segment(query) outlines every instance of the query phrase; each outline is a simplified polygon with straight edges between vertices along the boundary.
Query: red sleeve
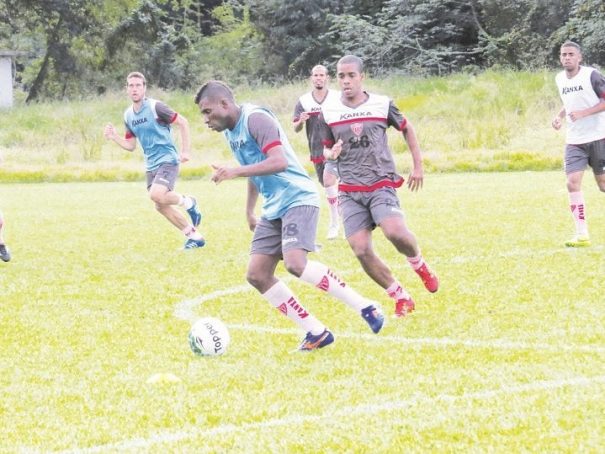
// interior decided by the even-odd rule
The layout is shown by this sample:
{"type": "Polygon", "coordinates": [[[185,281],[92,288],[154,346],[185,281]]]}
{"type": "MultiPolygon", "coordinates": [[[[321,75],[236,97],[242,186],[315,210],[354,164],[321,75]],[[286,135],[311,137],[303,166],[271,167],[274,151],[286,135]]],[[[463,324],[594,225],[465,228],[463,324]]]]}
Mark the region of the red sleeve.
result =
{"type": "Polygon", "coordinates": [[[254,112],[249,116],[248,123],[249,132],[256,142],[263,153],[267,153],[268,151],[276,146],[281,146],[282,144],[278,126],[276,120],[269,115],[261,112],[254,112]]]}

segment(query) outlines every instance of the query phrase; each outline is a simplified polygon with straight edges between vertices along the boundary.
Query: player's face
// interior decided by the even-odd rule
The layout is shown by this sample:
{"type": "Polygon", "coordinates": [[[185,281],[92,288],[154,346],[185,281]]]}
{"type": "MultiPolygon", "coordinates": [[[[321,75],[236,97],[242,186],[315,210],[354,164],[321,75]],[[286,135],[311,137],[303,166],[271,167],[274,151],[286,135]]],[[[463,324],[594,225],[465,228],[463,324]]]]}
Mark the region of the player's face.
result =
{"type": "Polygon", "coordinates": [[[358,65],[352,63],[337,64],[337,76],[339,85],[343,95],[346,99],[356,99],[359,95],[363,93],[362,83],[363,79],[363,74],[359,72],[358,65]]]}
{"type": "Polygon", "coordinates": [[[205,124],[211,129],[218,132],[224,131],[226,129],[230,126],[231,122],[228,116],[228,112],[225,105],[219,100],[212,100],[208,98],[202,98],[198,106],[203,117],[205,124]]]}
{"type": "Polygon", "coordinates": [[[568,72],[572,72],[572,73],[577,71],[582,60],[581,52],[576,48],[572,46],[565,46],[561,47],[560,54],[560,61],[564,69],[568,72]]]}
{"type": "Polygon", "coordinates": [[[140,102],[145,96],[146,86],[144,82],[141,78],[136,77],[132,77],[127,80],[127,93],[130,99],[134,102],[140,102]]]}
{"type": "Polygon", "coordinates": [[[325,70],[321,69],[317,69],[312,72],[311,79],[314,88],[319,90],[323,89],[326,85],[328,78],[328,76],[325,70]]]}

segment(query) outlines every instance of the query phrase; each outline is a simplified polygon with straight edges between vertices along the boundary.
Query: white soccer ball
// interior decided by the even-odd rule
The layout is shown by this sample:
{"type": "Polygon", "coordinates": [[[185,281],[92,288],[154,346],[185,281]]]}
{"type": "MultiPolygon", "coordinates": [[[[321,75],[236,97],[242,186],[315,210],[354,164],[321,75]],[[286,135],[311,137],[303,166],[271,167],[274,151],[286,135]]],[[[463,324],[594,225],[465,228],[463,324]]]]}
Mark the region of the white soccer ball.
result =
{"type": "Polygon", "coordinates": [[[188,336],[190,346],[192,351],[199,356],[217,356],[225,353],[230,341],[230,337],[228,329],[222,321],[213,317],[205,317],[197,320],[193,325],[188,336]]]}

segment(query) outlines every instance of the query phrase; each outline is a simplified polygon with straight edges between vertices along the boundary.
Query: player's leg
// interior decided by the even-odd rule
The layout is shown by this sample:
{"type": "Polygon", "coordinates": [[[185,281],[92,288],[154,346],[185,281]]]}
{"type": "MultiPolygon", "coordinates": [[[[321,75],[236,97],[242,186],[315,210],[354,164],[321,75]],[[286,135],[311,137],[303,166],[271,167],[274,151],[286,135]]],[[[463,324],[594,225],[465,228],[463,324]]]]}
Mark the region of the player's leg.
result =
{"type": "Polygon", "coordinates": [[[427,264],[422,255],[415,235],[407,226],[405,222],[404,214],[400,207],[399,200],[394,189],[390,188],[383,188],[371,194],[371,211],[373,219],[381,228],[385,236],[395,247],[400,253],[406,256],[408,262],[411,267],[421,279],[426,289],[433,293],[437,291],[439,286],[439,281],[437,277],[427,264]]]}
{"type": "Polygon", "coordinates": [[[155,172],[147,172],[147,178],[148,190],[150,199],[155,203],[156,210],[183,233],[187,239],[184,246],[185,249],[191,249],[200,248],[205,245],[205,241],[201,234],[193,224],[189,223],[183,214],[174,207],[182,202],[182,196],[173,190],[176,180],[178,172],[178,166],[162,166],[155,172]]]}
{"type": "Polygon", "coordinates": [[[2,213],[0,210],[0,259],[5,262],[7,262],[11,260],[11,255],[9,250],[4,241],[3,233],[4,223],[4,218],[2,213]]]}
{"type": "Polygon", "coordinates": [[[315,246],[315,236],[319,211],[318,207],[306,206],[300,206],[288,210],[282,221],[283,225],[282,232],[282,248],[285,268],[292,274],[304,281],[342,301],[362,316],[376,334],[382,327],[384,318],[377,304],[366,299],[348,285],[323,263],[307,260],[308,252],[313,251],[315,246]]]}
{"type": "Polygon", "coordinates": [[[343,225],[347,239],[352,250],[365,272],[380,286],[384,289],[387,294],[395,303],[395,313],[399,318],[414,310],[414,303],[410,295],[394,277],[389,268],[378,256],[373,249],[371,232],[376,227],[366,203],[369,199],[369,194],[357,194],[343,193],[341,200],[341,210],[343,218],[343,225]]]}
{"type": "Polygon", "coordinates": [[[323,324],[306,309],[286,284],[275,277],[275,269],[281,257],[281,243],[282,239],[281,228],[282,224],[279,220],[271,221],[261,219],[255,229],[251,249],[251,254],[246,277],[249,283],[258,290],[267,301],[280,312],[291,320],[307,333],[298,349],[305,351],[324,347],[334,342],[334,336],[323,324]]]}
{"type": "Polygon", "coordinates": [[[565,149],[565,161],[566,183],[569,200],[569,205],[575,228],[575,233],[573,237],[564,243],[568,247],[583,247],[590,246],[590,243],[586,219],[585,204],[582,188],[582,183],[584,172],[588,164],[589,156],[583,146],[567,145],[565,149]]]}
{"type": "Polygon", "coordinates": [[[594,143],[594,145],[590,159],[591,160],[591,164],[596,181],[600,191],[605,193],[605,138],[594,143]]]}
{"type": "Polygon", "coordinates": [[[335,163],[330,161],[326,163],[323,169],[323,183],[329,208],[330,220],[327,237],[329,239],[335,239],[338,237],[340,224],[339,220],[338,199],[338,178],[337,169],[335,163]]]}

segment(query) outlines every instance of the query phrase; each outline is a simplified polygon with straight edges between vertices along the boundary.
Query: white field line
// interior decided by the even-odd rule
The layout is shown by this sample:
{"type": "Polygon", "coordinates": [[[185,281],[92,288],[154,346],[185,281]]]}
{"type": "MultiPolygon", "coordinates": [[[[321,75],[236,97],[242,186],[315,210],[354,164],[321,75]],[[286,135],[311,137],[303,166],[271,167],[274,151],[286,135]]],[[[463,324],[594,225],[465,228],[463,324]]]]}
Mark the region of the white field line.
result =
{"type": "MultiPolygon", "coordinates": [[[[470,348],[513,350],[528,350],[557,352],[590,353],[605,354],[605,346],[593,345],[574,345],[564,344],[554,345],[550,344],[499,340],[488,341],[484,340],[441,338],[420,338],[400,336],[388,336],[369,334],[334,332],[335,338],[360,339],[367,341],[383,343],[387,342],[412,345],[424,345],[440,347],[460,346],[470,348]]],[[[195,314],[194,309],[203,303],[219,297],[231,295],[254,290],[250,285],[243,285],[213,292],[202,296],[177,303],[174,313],[175,317],[192,323],[201,316],[195,314]]],[[[280,329],[255,325],[227,324],[229,329],[281,335],[300,335],[300,330],[294,329],[280,329]]]]}
{"type": "Polygon", "coordinates": [[[605,384],[605,375],[590,377],[580,376],[566,379],[552,380],[545,380],[488,390],[465,393],[460,395],[444,394],[433,396],[420,395],[410,399],[389,401],[382,404],[362,404],[338,408],[318,414],[308,415],[301,415],[270,419],[254,423],[239,424],[226,424],[207,429],[194,428],[182,431],[158,433],[145,438],[135,438],[114,443],[64,451],[60,453],[74,453],[83,454],[138,449],[145,449],[158,444],[167,444],[202,437],[207,442],[210,437],[241,432],[247,432],[285,426],[292,426],[320,422],[323,426],[335,423],[339,423],[344,419],[357,416],[364,416],[384,412],[401,410],[414,406],[428,406],[444,402],[448,403],[463,402],[477,400],[487,400],[502,396],[507,398],[514,394],[533,393],[556,390],[568,387],[586,387],[605,384]]]}

